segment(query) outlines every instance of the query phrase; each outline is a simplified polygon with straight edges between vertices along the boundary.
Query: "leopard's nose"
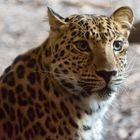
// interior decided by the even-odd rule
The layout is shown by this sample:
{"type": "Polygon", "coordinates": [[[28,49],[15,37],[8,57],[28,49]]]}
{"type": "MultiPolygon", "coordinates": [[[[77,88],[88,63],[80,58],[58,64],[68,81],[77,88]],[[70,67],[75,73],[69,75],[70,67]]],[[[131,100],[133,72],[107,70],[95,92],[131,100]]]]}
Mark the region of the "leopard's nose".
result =
{"type": "Polygon", "coordinates": [[[106,82],[107,84],[109,82],[111,78],[117,74],[117,71],[113,70],[115,71],[106,71],[102,70],[104,71],[96,71],[96,74],[104,79],[106,82]]]}

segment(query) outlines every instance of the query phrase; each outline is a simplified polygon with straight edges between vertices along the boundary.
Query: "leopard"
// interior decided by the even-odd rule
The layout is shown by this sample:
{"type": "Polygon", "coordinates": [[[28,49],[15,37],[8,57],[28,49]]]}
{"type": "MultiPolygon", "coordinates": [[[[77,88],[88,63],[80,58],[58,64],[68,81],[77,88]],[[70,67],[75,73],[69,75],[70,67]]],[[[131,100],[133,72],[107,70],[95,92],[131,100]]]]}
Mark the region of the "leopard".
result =
{"type": "Polygon", "coordinates": [[[132,9],[126,5],[117,9],[109,16],[90,14],[77,14],[68,16],[64,18],[50,8],[48,8],[48,21],[50,28],[48,37],[43,41],[41,45],[31,49],[24,53],[20,54],[13,60],[12,64],[8,66],[0,77],[0,140],[102,140],[105,129],[104,127],[105,115],[118,93],[118,91],[126,77],[128,63],[127,58],[129,43],[128,38],[133,26],[134,14],[132,9]]]}

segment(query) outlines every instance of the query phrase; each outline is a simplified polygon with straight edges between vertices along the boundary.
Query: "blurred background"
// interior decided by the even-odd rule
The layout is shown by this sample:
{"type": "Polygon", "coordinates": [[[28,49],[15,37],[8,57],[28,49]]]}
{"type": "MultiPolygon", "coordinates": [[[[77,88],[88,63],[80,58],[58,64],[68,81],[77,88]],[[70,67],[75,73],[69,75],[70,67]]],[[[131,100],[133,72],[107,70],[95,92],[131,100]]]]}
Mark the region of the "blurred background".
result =
{"type": "Polygon", "coordinates": [[[52,8],[61,15],[65,17],[72,14],[84,13],[91,14],[95,14],[110,15],[116,9],[121,6],[130,6],[134,10],[135,16],[134,28],[130,37],[129,60],[130,67],[128,70],[129,76],[120,90],[120,93],[117,98],[113,103],[109,111],[106,115],[105,120],[105,125],[104,130],[106,134],[104,136],[106,140],[140,140],[140,61],[139,63],[140,55],[140,0],[120,0],[122,1],[114,0],[93,0],[95,1],[87,0],[40,0],[0,0],[0,74],[12,61],[17,55],[26,51],[40,44],[48,35],[49,28],[47,20],[47,6],[52,8]]]}

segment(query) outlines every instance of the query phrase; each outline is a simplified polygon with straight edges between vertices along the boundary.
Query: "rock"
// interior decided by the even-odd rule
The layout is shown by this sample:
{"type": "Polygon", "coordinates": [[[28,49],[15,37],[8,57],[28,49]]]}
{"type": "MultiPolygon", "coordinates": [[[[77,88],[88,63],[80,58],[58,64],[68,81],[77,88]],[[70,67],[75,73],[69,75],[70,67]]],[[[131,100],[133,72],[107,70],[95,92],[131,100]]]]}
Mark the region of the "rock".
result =
{"type": "Polygon", "coordinates": [[[118,114],[113,117],[112,119],[113,123],[117,123],[122,119],[122,115],[118,113],[118,114]]]}
{"type": "Polygon", "coordinates": [[[140,22],[139,22],[135,24],[134,23],[134,28],[131,33],[130,35],[129,40],[131,43],[140,43],[140,22]]]}
{"type": "Polygon", "coordinates": [[[127,138],[128,137],[128,133],[126,129],[120,128],[117,133],[120,139],[122,140],[127,138]]]}
{"type": "Polygon", "coordinates": [[[139,140],[140,138],[140,128],[139,128],[135,130],[131,137],[133,140],[139,140]]]}

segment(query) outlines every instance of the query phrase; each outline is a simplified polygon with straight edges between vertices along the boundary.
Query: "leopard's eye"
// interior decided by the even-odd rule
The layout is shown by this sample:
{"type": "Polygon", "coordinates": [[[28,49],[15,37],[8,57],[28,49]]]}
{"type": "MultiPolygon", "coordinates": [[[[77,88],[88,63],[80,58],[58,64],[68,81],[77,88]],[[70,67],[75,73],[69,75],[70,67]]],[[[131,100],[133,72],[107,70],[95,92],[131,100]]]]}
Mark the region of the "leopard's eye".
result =
{"type": "Polygon", "coordinates": [[[88,42],[84,40],[78,40],[80,41],[76,41],[75,44],[78,50],[79,49],[81,51],[89,51],[90,50],[88,42]]]}
{"type": "Polygon", "coordinates": [[[123,42],[121,41],[114,41],[113,45],[113,49],[116,51],[120,51],[121,50],[123,46],[123,42]]]}

